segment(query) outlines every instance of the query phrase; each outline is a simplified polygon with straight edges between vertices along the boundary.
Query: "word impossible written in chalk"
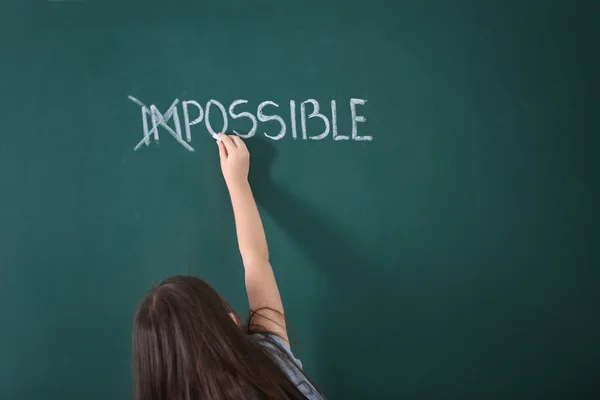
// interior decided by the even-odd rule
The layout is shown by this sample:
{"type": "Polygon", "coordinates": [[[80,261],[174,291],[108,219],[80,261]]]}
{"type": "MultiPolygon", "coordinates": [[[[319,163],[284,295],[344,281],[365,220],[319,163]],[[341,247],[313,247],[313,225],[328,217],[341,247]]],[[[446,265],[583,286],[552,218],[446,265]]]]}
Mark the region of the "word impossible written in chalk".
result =
{"type": "MultiPolygon", "coordinates": [[[[159,127],[163,128],[188,151],[195,151],[190,144],[192,140],[191,127],[204,121],[207,131],[216,139],[218,132],[227,132],[229,118],[235,119],[246,118],[251,122],[252,127],[247,133],[233,132],[244,139],[251,138],[257,133],[259,122],[263,123],[275,121],[281,126],[279,132],[273,135],[263,132],[266,137],[273,140],[282,140],[288,131],[288,126],[282,117],[274,113],[280,106],[273,101],[265,101],[259,104],[256,110],[256,115],[248,111],[243,111],[241,107],[247,104],[247,100],[239,99],[232,102],[227,109],[219,101],[212,99],[207,102],[204,108],[197,102],[193,100],[181,101],[175,99],[169,108],[164,113],[160,112],[154,104],[148,106],[133,96],[127,96],[131,101],[141,107],[143,134],[141,141],[133,148],[137,150],[144,145],[149,146],[151,140],[159,142],[159,127]],[[222,116],[222,126],[218,131],[213,128],[210,117],[212,112],[220,112],[222,116]],[[179,113],[179,104],[182,110],[182,119],[179,113]],[[168,124],[172,119],[174,129],[168,124]]],[[[372,136],[360,136],[358,132],[358,124],[366,122],[366,117],[357,114],[357,107],[365,104],[367,100],[355,98],[351,98],[349,104],[352,126],[350,135],[343,135],[338,132],[337,119],[337,108],[336,99],[330,102],[331,119],[326,115],[320,112],[321,108],[317,100],[309,99],[299,104],[300,136],[302,140],[323,140],[331,134],[332,139],[336,141],[348,140],[359,141],[373,141],[372,136]],[[317,134],[308,134],[307,129],[307,120],[314,118],[320,119],[324,126],[322,131],[317,134]]],[[[297,106],[295,100],[289,100],[290,129],[292,139],[298,139],[297,114],[297,106]]]]}

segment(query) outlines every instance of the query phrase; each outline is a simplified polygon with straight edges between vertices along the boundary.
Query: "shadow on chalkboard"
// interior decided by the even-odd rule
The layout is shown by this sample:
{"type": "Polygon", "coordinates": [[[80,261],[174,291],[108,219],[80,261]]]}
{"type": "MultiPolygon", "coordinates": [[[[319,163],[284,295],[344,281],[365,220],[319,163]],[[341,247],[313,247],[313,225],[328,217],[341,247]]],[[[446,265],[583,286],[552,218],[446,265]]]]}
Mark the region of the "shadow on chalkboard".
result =
{"type": "Polygon", "coordinates": [[[275,185],[270,178],[270,167],[276,156],[276,150],[272,143],[256,138],[246,143],[252,155],[250,178],[256,200],[271,216],[298,244],[302,251],[318,265],[319,270],[327,281],[328,292],[322,304],[320,315],[315,316],[315,330],[320,338],[316,346],[318,353],[318,375],[326,382],[317,382],[329,398],[376,398],[389,392],[389,385],[398,376],[409,376],[412,366],[406,357],[409,353],[401,348],[402,343],[415,341],[418,337],[406,327],[416,318],[416,312],[398,294],[410,289],[401,287],[398,278],[384,272],[394,268],[378,265],[381,260],[373,249],[371,255],[351,233],[339,228],[333,220],[296,197],[283,188],[275,185]],[[404,363],[399,361],[404,355],[404,363]]]}

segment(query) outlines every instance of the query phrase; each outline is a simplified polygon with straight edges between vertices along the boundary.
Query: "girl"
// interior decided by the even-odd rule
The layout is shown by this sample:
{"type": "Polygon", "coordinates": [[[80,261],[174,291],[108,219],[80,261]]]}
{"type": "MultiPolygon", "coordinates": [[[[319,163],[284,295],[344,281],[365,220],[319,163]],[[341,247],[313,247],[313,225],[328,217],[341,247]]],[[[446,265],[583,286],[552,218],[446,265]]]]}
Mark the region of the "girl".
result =
{"type": "Polygon", "coordinates": [[[302,369],[300,362],[294,357],[290,349],[281,299],[269,258],[267,244],[260,217],[248,182],[249,154],[244,142],[237,136],[221,134],[217,138],[222,172],[232,201],[239,247],[245,271],[245,282],[251,313],[246,327],[242,325],[239,317],[222,297],[205,282],[197,278],[186,276],[172,277],[158,284],[143,299],[135,315],[133,330],[133,364],[134,400],[269,399],[323,399],[302,369]]]}

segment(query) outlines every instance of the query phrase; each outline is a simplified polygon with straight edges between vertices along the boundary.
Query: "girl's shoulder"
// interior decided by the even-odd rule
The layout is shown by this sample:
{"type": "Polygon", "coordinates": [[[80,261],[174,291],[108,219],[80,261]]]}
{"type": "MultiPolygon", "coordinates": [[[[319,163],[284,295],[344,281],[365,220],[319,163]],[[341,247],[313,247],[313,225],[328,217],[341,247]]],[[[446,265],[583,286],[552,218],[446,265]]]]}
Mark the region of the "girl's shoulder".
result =
{"type": "Polygon", "coordinates": [[[286,361],[292,361],[297,367],[302,368],[302,364],[300,360],[295,357],[287,343],[283,341],[280,337],[275,334],[269,333],[254,333],[250,335],[260,344],[267,348],[273,353],[277,356],[277,362],[286,361]],[[288,356],[291,360],[285,360],[288,356]],[[284,357],[280,356],[284,355],[284,357]]]}
{"type": "Polygon", "coordinates": [[[286,374],[304,395],[310,400],[321,400],[322,398],[319,393],[308,380],[302,371],[302,364],[300,360],[295,357],[290,348],[279,336],[269,333],[255,333],[250,335],[267,349],[286,374]]]}

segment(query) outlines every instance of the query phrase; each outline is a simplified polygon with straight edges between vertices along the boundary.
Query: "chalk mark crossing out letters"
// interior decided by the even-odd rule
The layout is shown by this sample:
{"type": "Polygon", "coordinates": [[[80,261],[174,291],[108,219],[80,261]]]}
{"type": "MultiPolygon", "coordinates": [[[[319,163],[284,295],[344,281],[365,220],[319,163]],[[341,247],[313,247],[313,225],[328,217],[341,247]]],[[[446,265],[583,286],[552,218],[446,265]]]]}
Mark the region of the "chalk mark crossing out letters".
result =
{"type": "MultiPolygon", "coordinates": [[[[204,119],[207,130],[214,139],[218,135],[213,129],[209,119],[210,106],[214,105],[221,111],[223,118],[223,125],[221,131],[227,131],[228,121],[228,115],[224,106],[219,102],[213,99],[208,101],[204,111],[198,102],[191,100],[181,102],[184,117],[185,139],[183,138],[178,109],[179,99],[175,99],[171,105],[163,115],[154,104],[149,107],[141,101],[130,94],[127,98],[140,107],[142,115],[143,136],[134,148],[134,152],[138,150],[144,145],[149,146],[151,139],[159,144],[159,127],[163,128],[180,144],[190,152],[196,151],[190,144],[191,140],[191,126],[198,124],[204,119]],[[198,117],[190,122],[188,106],[194,105],[198,111],[198,117]],[[172,120],[175,130],[167,124],[172,120]],[[152,128],[149,129],[148,117],[152,122],[152,128]]],[[[310,99],[300,103],[300,116],[301,140],[323,140],[332,132],[333,141],[373,141],[373,136],[358,135],[358,123],[366,123],[366,117],[357,114],[356,106],[363,106],[367,101],[363,99],[351,98],[349,102],[352,126],[351,135],[344,135],[338,134],[336,101],[331,99],[331,122],[326,115],[321,113],[318,101],[310,99]],[[319,118],[324,123],[324,130],[317,135],[309,136],[307,130],[307,119],[319,118]],[[307,115],[306,108],[307,104],[311,105],[313,110],[307,115]]],[[[252,137],[257,131],[258,126],[257,118],[262,123],[272,121],[278,122],[281,128],[278,134],[273,135],[263,132],[266,137],[273,140],[280,140],[285,136],[287,128],[285,121],[281,116],[273,114],[266,116],[263,112],[264,106],[279,107],[277,103],[270,101],[264,101],[258,105],[256,118],[252,113],[246,111],[237,113],[234,110],[236,106],[246,104],[247,100],[238,99],[231,103],[228,110],[231,119],[248,118],[252,123],[252,128],[246,135],[233,131],[236,134],[245,139],[252,137]]],[[[294,100],[290,100],[291,135],[294,140],[298,139],[296,116],[296,104],[294,100]]]]}
{"type": "Polygon", "coordinates": [[[178,112],[176,107],[179,102],[176,98],[172,104],[164,115],[159,112],[155,105],[151,105],[149,110],[147,106],[133,96],[128,96],[128,98],[141,107],[143,116],[143,122],[144,134],[142,140],[134,147],[134,151],[136,151],[144,144],[149,147],[150,140],[150,136],[153,135],[156,142],[159,142],[158,127],[161,126],[167,130],[183,147],[192,152],[195,150],[192,147],[182,139],[180,123],[179,122],[178,112]],[[173,117],[175,125],[177,131],[176,132],[166,124],[173,117]],[[148,130],[147,115],[152,117],[153,128],[148,130]]]}

